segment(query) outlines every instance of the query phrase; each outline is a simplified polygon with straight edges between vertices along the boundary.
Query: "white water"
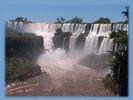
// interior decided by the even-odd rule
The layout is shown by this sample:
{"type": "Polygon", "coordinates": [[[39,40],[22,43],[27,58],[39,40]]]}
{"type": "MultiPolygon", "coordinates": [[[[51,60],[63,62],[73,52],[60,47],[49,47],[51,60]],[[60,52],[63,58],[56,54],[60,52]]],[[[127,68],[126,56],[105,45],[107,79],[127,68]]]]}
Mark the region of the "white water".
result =
{"type": "Polygon", "coordinates": [[[100,54],[108,52],[106,51],[111,51],[113,46],[113,42],[110,38],[109,40],[109,33],[111,33],[111,24],[93,24],[91,27],[90,31],[87,37],[86,38],[85,51],[86,55],[87,53],[89,54],[93,53],[96,54],[100,54]],[[98,40],[99,36],[103,37],[101,44],[100,42],[100,46],[98,49],[98,40]]]}
{"type": "MultiPolygon", "coordinates": [[[[30,33],[34,33],[39,36],[42,36],[44,39],[44,46],[46,50],[46,52],[41,55],[38,59],[37,63],[41,66],[41,71],[43,72],[47,72],[47,73],[50,77],[50,83],[48,86],[46,85],[47,81],[44,81],[43,77],[40,78],[39,82],[37,82],[39,87],[35,87],[37,88],[35,93],[46,94],[50,91],[51,92],[55,90],[57,90],[57,95],[59,90],[63,90],[68,94],[74,91],[74,92],[80,94],[77,92],[81,91],[81,95],[85,94],[94,95],[106,95],[108,90],[104,90],[104,88],[103,83],[99,80],[102,80],[101,77],[105,77],[106,74],[110,73],[110,70],[106,68],[99,72],[97,70],[90,67],[86,67],[78,64],[79,60],[86,55],[94,53],[95,54],[100,55],[107,52],[108,50],[112,50],[113,46],[113,40],[108,38],[109,33],[114,30],[114,31],[118,31],[118,29],[123,30],[127,30],[127,26],[126,25],[122,26],[121,24],[117,25],[113,25],[113,29],[111,29],[112,25],[112,24],[91,24],[91,28],[86,37],[85,46],[82,50],[78,50],[74,47],[77,41],[78,35],[87,33],[86,30],[86,24],[71,24],[69,23],[65,24],[43,23],[19,23],[15,22],[15,23],[8,22],[8,28],[10,28],[16,30],[20,32],[30,33]],[[61,28],[63,32],[70,32],[73,34],[70,38],[70,42],[69,46],[71,51],[67,54],[66,55],[65,50],[59,48],[54,51],[52,50],[53,44],[52,39],[54,35],[54,34],[58,28],[61,28]],[[103,37],[103,38],[99,44],[99,37],[103,37]],[[45,90],[45,89],[48,91],[43,92],[41,92],[45,90]],[[99,47],[98,49],[98,45],[100,45],[99,47]]],[[[94,67],[99,67],[99,64],[95,65],[94,67]]],[[[93,59],[94,64],[95,62],[97,58],[93,59]]],[[[117,44],[115,48],[117,51],[117,44]]],[[[64,44],[65,39],[65,37],[63,42],[64,44]]]]}
{"type": "MultiPolygon", "coordinates": [[[[91,24],[89,31],[86,31],[86,25],[88,24],[72,24],[68,23],[64,24],[48,23],[28,23],[18,22],[20,23],[14,22],[8,22],[7,25],[7,27],[18,31],[20,32],[31,33],[35,33],[35,34],[43,37],[44,39],[44,46],[46,50],[45,50],[46,52],[39,57],[38,61],[39,65],[41,65],[42,70],[45,70],[46,68],[51,70],[54,68],[61,68],[66,69],[64,71],[72,68],[73,64],[76,64],[80,58],[93,53],[97,55],[100,55],[104,53],[108,53],[106,52],[109,51],[113,49],[113,39],[109,39],[109,33],[111,33],[113,31],[123,30],[127,30],[128,26],[125,24],[126,25],[120,24],[91,24]],[[62,49],[58,49],[55,51],[52,50],[53,44],[52,39],[54,35],[54,34],[58,28],[61,28],[63,32],[71,32],[72,34],[70,38],[69,45],[69,54],[65,54],[65,51],[62,49]],[[85,34],[85,33],[89,34],[86,36],[85,46],[83,49],[79,50],[76,49],[75,46],[77,39],[80,34],[85,34]],[[102,37],[101,41],[99,43],[99,37],[102,37]],[[46,67],[48,66],[49,68],[46,67]]],[[[115,50],[117,50],[117,45],[116,43],[115,50]]],[[[65,37],[64,39],[63,43],[65,41],[65,37]]]]}
{"type": "Polygon", "coordinates": [[[112,51],[113,45],[113,40],[114,39],[104,38],[99,49],[99,54],[102,54],[103,52],[106,53],[108,51],[112,51]]]}
{"type": "MultiPolygon", "coordinates": [[[[36,35],[43,36],[44,40],[44,45],[45,49],[50,50],[52,50],[53,42],[52,44],[52,39],[54,35],[54,34],[58,28],[61,28],[63,32],[71,32],[72,34],[72,36],[70,38],[70,45],[69,43],[70,52],[74,52],[76,51],[75,46],[74,46],[77,41],[78,36],[81,34],[85,34],[86,26],[88,24],[73,24],[67,23],[63,24],[49,23],[32,23],[14,22],[8,22],[7,25],[7,27],[21,32],[30,33],[35,33],[36,35]]],[[[128,26],[129,25],[123,24],[91,24],[91,27],[89,33],[88,31],[88,36],[86,37],[85,46],[84,50],[82,52],[85,54],[90,54],[92,53],[100,55],[100,54],[105,53],[110,50],[112,50],[113,46],[113,40],[109,39],[109,33],[111,33],[111,31],[126,30],[127,30],[128,26]],[[103,37],[103,38],[100,44],[99,42],[98,39],[99,37],[103,37]],[[98,48],[98,43],[101,46],[99,47],[98,48]]]]}

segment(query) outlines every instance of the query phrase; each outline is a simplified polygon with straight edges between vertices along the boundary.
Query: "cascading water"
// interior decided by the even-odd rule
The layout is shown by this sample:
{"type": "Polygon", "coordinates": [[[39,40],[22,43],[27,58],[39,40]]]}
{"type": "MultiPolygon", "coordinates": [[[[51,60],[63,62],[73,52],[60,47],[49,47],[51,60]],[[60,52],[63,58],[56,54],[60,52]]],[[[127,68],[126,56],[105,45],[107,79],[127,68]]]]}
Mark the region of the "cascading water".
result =
{"type": "MultiPolygon", "coordinates": [[[[78,92],[78,95],[86,94],[88,95],[93,94],[92,89],[96,96],[98,91],[97,88],[101,90],[100,95],[104,95],[107,93],[107,89],[106,92],[102,81],[98,81],[105,77],[106,74],[110,73],[110,69],[107,69],[109,68],[105,66],[105,61],[109,59],[106,54],[102,54],[105,53],[113,48],[113,39],[109,39],[109,34],[113,31],[123,30],[127,30],[127,25],[117,24],[73,24],[67,23],[63,24],[53,23],[35,23],[13,22],[8,22],[7,24],[7,28],[13,29],[19,32],[24,33],[33,33],[39,36],[43,36],[44,42],[45,52],[41,55],[39,56],[37,60],[37,64],[41,67],[41,71],[46,73],[46,77],[45,75],[40,77],[40,76],[36,77],[34,81],[38,80],[39,78],[39,85],[35,86],[37,89],[32,88],[34,92],[34,89],[37,94],[39,89],[40,93],[53,94],[57,92],[57,94],[63,93],[63,95],[76,93],[78,92]],[[57,48],[59,49],[53,50],[52,50],[56,33],[60,34],[57,34],[57,39],[61,39],[62,44],[61,45],[63,49],[57,48]],[[66,41],[67,41],[69,49],[68,53],[65,52],[66,47],[66,41]],[[77,45],[84,45],[83,47],[79,48],[78,49],[77,45]],[[61,28],[61,34],[57,30],[61,28]],[[46,79],[50,80],[50,83],[49,81],[45,80],[46,79]],[[92,53],[96,54],[97,55],[93,55],[92,53]],[[78,42],[83,42],[81,43],[78,42]],[[44,92],[41,91],[46,91],[44,92]]],[[[115,44],[115,51],[119,47],[115,44]]]]}
{"type": "MultiPolygon", "coordinates": [[[[68,51],[72,52],[76,50],[75,45],[77,42],[77,38],[78,38],[80,34],[85,34],[86,32],[87,24],[73,24],[67,23],[63,24],[53,23],[35,23],[17,22],[10,22],[10,20],[7,24],[7,26],[8,28],[16,30],[23,33],[35,33],[37,35],[43,36],[44,40],[44,45],[45,49],[50,50],[51,50],[53,46],[53,42],[52,39],[54,36],[54,34],[58,28],[62,29],[62,32],[68,32],[72,33],[71,38],[70,36],[69,48],[70,50],[68,51]]],[[[111,33],[113,31],[123,30],[127,30],[128,26],[127,24],[91,24],[90,30],[87,34],[84,49],[82,52],[84,52],[86,54],[90,54],[92,53],[100,55],[100,54],[105,53],[110,50],[112,50],[113,46],[113,40],[111,39],[109,39],[109,33],[111,33]]]]}
{"type": "Polygon", "coordinates": [[[105,38],[104,38],[99,49],[99,54],[106,53],[107,51],[111,51],[113,47],[113,39],[105,38]]]}
{"type": "Polygon", "coordinates": [[[88,54],[95,53],[96,55],[97,51],[97,40],[98,42],[97,32],[99,25],[100,24],[92,24],[91,27],[90,31],[87,37],[86,36],[85,49],[85,53],[88,54]]]}
{"type": "Polygon", "coordinates": [[[78,36],[83,33],[85,33],[86,24],[81,25],[83,24],[75,24],[75,27],[73,28],[75,28],[73,32],[74,32],[70,38],[70,45],[69,43],[70,52],[73,53],[75,52],[75,45],[77,41],[78,36]]]}

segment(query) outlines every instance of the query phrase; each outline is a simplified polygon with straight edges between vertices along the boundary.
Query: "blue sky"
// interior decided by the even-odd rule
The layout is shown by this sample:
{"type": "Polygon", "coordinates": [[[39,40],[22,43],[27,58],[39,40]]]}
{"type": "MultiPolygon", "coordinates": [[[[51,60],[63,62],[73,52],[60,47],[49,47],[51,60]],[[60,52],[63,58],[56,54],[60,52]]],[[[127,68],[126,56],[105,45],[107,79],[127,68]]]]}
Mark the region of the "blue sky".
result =
{"type": "MultiPolygon", "coordinates": [[[[92,22],[100,18],[101,17],[107,17],[113,21],[114,22],[122,21],[126,19],[122,16],[121,11],[124,9],[125,5],[121,4],[122,5],[116,3],[116,5],[112,5],[110,2],[110,5],[104,5],[104,2],[103,5],[97,5],[97,2],[95,2],[95,5],[89,5],[89,1],[90,2],[93,0],[70,0],[72,2],[68,2],[69,0],[7,0],[9,1],[5,0],[3,2],[4,5],[1,5],[0,8],[1,9],[3,10],[2,14],[5,20],[14,19],[19,16],[22,16],[34,21],[41,22],[52,22],[56,20],[56,18],[61,16],[67,19],[69,19],[76,16],[81,17],[84,21],[85,22],[92,22]],[[82,3],[81,1],[83,1],[82,3]]],[[[106,2],[109,0],[101,0],[106,2]]],[[[111,0],[114,1],[116,1],[116,0],[111,0]]],[[[117,0],[118,2],[119,1],[121,0],[117,0]]]]}

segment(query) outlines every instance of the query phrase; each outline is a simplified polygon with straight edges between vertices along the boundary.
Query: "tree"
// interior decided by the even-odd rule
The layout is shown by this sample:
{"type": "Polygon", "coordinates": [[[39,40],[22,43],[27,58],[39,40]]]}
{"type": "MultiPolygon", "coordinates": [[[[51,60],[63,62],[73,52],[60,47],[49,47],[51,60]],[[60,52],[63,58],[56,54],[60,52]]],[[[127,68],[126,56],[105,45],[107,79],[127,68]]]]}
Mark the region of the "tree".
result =
{"type": "Polygon", "coordinates": [[[79,18],[76,16],[70,20],[66,21],[66,23],[82,23],[83,21],[83,19],[81,18],[79,18]]]}
{"type": "MultiPolygon", "coordinates": [[[[127,96],[128,94],[128,35],[126,31],[119,31],[117,32],[113,32],[110,34],[110,38],[113,39],[114,39],[114,45],[118,44],[117,45],[117,51],[113,50],[114,51],[109,51],[110,53],[113,57],[113,59],[111,61],[111,73],[108,75],[107,75],[106,79],[108,76],[109,81],[113,83],[110,84],[112,84],[111,88],[114,92],[115,93],[120,95],[121,96],[127,96]]],[[[127,9],[125,13],[125,11],[123,12],[122,12],[128,19],[128,11],[127,9]]]]}
{"type": "Polygon", "coordinates": [[[29,20],[26,18],[22,17],[18,17],[14,20],[17,21],[19,21],[17,22],[22,21],[27,22],[29,20]]]}
{"type": "Polygon", "coordinates": [[[64,23],[65,22],[65,18],[61,17],[59,18],[57,18],[56,22],[59,23],[64,23]]]}
{"type": "Polygon", "coordinates": [[[124,8],[126,9],[123,11],[122,12],[123,15],[127,17],[127,20],[129,16],[128,12],[129,14],[129,7],[128,6],[124,8]]]}
{"type": "Polygon", "coordinates": [[[33,22],[24,17],[18,17],[14,20],[9,20],[12,22],[16,21],[17,22],[33,22]]]}
{"type": "Polygon", "coordinates": [[[101,18],[94,22],[95,23],[105,23],[103,24],[107,23],[110,23],[111,21],[111,20],[107,18],[102,18],[101,16],[101,18]]]}
{"type": "Polygon", "coordinates": [[[130,19],[128,18],[129,16],[128,12],[129,14],[129,8],[130,7],[126,6],[124,11],[122,11],[123,17],[124,15],[127,19],[125,22],[128,23],[128,19],[130,19]]]}
{"type": "Polygon", "coordinates": [[[111,51],[110,54],[113,55],[114,58],[113,59],[111,62],[111,67],[112,73],[111,71],[112,76],[110,77],[112,77],[115,88],[116,89],[118,89],[118,92],[120,96],[127,96],[128,94],[128,36],[124,31],[120,31],[120,32],[115,33],[114,37],[113,35],[114,40],[114,44],[117,44],[118,48],[117,46],[117,51],[111,51]]]}

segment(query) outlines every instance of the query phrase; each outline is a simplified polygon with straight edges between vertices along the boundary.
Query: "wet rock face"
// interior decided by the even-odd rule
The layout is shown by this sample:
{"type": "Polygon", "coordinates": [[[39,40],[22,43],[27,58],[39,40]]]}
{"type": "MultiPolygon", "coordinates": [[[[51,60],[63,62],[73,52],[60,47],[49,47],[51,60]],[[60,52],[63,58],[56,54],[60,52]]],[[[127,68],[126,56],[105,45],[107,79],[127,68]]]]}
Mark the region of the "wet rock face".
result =
{"type": "Polygon", "coordinates": [[[13,36],[15,37],[7,36],[6,39],[6,57],[13,57],[22,58],[26,58],[31,60],[35,60],[37,57],[37,56],[41,54],[44,49],[43,48],[43,38],[40,36],[30,36],[24,35],[26,36],[13,36]]]}
{"type": "Polygon", "coordinates": [[[87,36],[88,35],[91,28],[91,24],[88,23],[86,26],[85,31],[85,35],[87,36]]]}
{"type": "Polygon", "coordinates": [[[53,39],[54,49],[58,48],[62,48],[66,50],[67,53],[69,50],[69,43],[70,37],[72,33],[70,32],[62,32],[62,29],[60,28],[58,29],[57,29],[55,34],[54,35],[53,39]]]}
{"type": "Polygon", "coordinates": [[[58,30],[57,28],[55,35],[54,33],[53,42],[55,50],[57,48],[62,48],[63,46],[63,33],[60,27],[58,30]]]}
{"type": "Polygon", "coordinates": [[[84,34],[80,34],[77,39],[76,44],[76,48],[79,49],[83,49],[85,45],[85,35],[84,34]]]}
{"type": "Polygon", "coordinates": [[[69,50],[70,38],[70,36],[73,34],[69,32],[64,32],[63,35],[64,36],[63,47],[66,51],[67,53],[69,50]]]}
{"type": "Polygon", "coordinates": [[[98,39],[98,45],[97,47],[99,50],[100,46],[100,45],[104,37],[103,36],[99,36],[98,39]]]}
{"type": "Polygon", "coordinates": [[[21,34],[17,32],[9,31],[11,32],[6,32],[6,45],[5,43],[6,49],[6,83],[11,83],[17,81],[22,81],[27,79],[38,75],[41,74],[41,70],[40,66],[36,64],[36,61],[38,57],[43,51],[44,50],[43,43],[43,37],[34,35],[32,34],[21,33],[21,34]]]}
{"type": "MultiPolygon", "coordinates": [[[[57,29],[55,34],[54,35],[53,39],[54,49],[58,48],[62,48],[63,49],[67,52],[69,52],[70,38],[72,34],[71,32],[63,32],[61,28],[57,29]]],[[[78,36],[77,40],[75,44],[75,48],[78,49],[83,49],[85,45],[85,42],[86,34],[82,34],[82,33],[78,36]]]]}

